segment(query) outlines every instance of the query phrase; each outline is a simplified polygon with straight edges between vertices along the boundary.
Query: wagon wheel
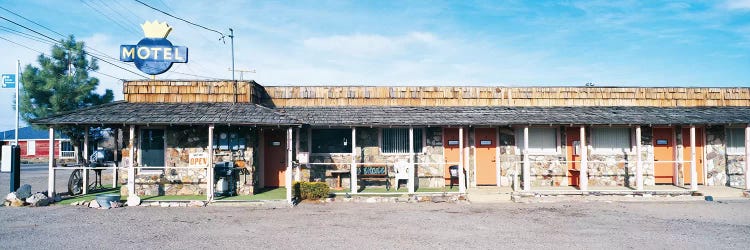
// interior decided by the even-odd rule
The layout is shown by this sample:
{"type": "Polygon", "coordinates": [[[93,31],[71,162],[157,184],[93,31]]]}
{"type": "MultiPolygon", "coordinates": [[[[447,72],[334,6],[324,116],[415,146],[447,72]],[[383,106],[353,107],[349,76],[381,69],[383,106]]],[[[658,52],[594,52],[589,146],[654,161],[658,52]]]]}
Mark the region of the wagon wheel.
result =
{"type": "Polygon", "coordinates": [[[82,187],[83,179],[81,174],[82,170],[74,170],[71,174],[69,178],[68,187],[68,191],[70,195],[77,195],[82,193],[82,187]]]}

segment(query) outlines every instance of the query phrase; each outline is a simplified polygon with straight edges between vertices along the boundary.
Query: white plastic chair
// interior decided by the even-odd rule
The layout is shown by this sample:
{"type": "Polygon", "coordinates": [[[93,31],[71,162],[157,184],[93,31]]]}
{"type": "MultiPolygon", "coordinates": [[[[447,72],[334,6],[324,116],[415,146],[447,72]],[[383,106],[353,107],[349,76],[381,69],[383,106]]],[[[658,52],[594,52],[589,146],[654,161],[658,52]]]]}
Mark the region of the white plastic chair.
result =
{"type": "Polygon", "coordinates": [[[409,163],[404,161],[400,161],[395,163],[394,167],[395,175],[395,182],[394,182],[396,190],[398,190],[399,186],[399,180],[407,180],[407,186],[409,183],[411,171],[411,167],[409,163]]]}

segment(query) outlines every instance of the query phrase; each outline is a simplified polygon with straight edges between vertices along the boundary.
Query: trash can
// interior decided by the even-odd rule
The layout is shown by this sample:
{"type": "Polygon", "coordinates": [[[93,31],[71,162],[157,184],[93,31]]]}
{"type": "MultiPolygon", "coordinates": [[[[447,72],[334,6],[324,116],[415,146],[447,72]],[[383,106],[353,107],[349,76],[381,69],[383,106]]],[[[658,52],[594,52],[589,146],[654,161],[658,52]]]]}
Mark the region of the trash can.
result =
{"type": "Polygon", "coordinates": [[[214,169],[214,183],[215,185],[214,196],[235,196],[237,187],[238,175],[238,169],[234,167],[233,162],[220,162],[215,164],[214,169]]]}

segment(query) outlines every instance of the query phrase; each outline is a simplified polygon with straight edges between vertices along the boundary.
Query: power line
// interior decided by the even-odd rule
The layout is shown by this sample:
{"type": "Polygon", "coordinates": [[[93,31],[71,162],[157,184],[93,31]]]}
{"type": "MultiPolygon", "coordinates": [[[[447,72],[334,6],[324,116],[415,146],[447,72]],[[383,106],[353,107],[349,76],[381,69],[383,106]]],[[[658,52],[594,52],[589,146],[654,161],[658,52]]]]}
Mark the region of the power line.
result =
{"type": "MultiPolygon", "coordinates": [[[[145,76],[126,68],[122,67],[91,53],[84,50],[83,52],[88,55],[92,57],[116,67],[134,74],[144,78],[149,78],[145,76]]],[[[28,27],[6,18],[0,15],[0,19],[3,19],[14,24],[46,38],[50,40],[55,42],[57,44],[61,44],[63,43],[59,42],[52,38],[42,33],[28,27]]]]}
{"type": "Polygon", "coordinates": [[[122,29],[126,30],[130,32],[135,32],[133,33],[138,34],[137,30],[127,28],[122,24],[109,16],[103,13],[98,9],[92,6],[88,3],[83,0],[80,1],[85,4],[85,5],[99,14],[103,16],[122,28],[122,29]]]}
{"type": "Polygon", "coordinates": [[[176,16],[164,11],[149,5],[139,0],[134,0],[134,1],[154,10],[171,17],[182,21],[192,25],[195,26],[199,27],[203,29],[217,33],[221,36],[220,40],[223,40],[225,36],[223,33],[218,31],[214,29],[208,28],[206,27],[176,16]]]}
{"type": "Polygon", "coordinates": [[[64,35],[53,30],[49,28],[34,21],[22,16],[21,15],[16,13],[1,6],[0,7],[0,8],[8,12],[25,20],[32,23],[37,25],[49,31],[57,34],[63,37],[65,37],[64,35]]]}
{"type": "MultiPolygon", "coordinates": [[[[0,8],[12,14],[32,23],[49,31],[58,35],[63,39],[68,38],[63,34],[58,32],[46,26],[29,19],[19,14],[1,6],[0,7],[0,8]]],[[[116,61],[120,61],[118,59],[108,55],[107,54],[92,47],[88,46],[85,47],[90,50],[99,53],[96,55],[107,57],[112,60],[116,61]]],[[[23,33],[23,32],[15,30],[9,28],[5,28],[12,31],[13,31],[17,33],[23,33]]],[[[52,43],[48,43],[48,44],[53,45],[52,43]]],[[[55,40],[55,43],[57,43],[57,40],[55,40]]],[[[38,41],[41,42],[43,41],[38,41]]]]}
{"type": "Polygon", "coordinates": [[[44,55],[44,53],[40,51],[27,46],[16,42],[8,39],[4,37],[0,36],[0,39],[4,40],[17,45],[33,51],[40,53],[44,55]]]}

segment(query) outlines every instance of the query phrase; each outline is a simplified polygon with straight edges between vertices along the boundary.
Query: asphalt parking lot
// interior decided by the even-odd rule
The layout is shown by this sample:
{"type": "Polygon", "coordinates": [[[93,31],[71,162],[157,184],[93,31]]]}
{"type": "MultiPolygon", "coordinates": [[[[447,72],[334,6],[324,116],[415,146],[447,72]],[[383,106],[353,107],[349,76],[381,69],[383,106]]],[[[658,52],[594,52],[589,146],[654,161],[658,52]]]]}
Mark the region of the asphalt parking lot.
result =
{"type": "Polygon", "coordinates": [[[391,248],[444,249],[448,248],[511,249],[567,248],[668,249],[743,249],[750,245],[750,203],[747,199],[715,202],[593,202],[470,204],[426,203],[333,203],[315,204],[303,203],[293,209],[284,205],[268,206],[212,206],[201,208],[128,207],[106,210],[67,206],[57,206],[33,208],[0,207],[0,243],[4,249],[114,248],[121,249],[185,248],[320,249],[376,249],[391,248]]]}

